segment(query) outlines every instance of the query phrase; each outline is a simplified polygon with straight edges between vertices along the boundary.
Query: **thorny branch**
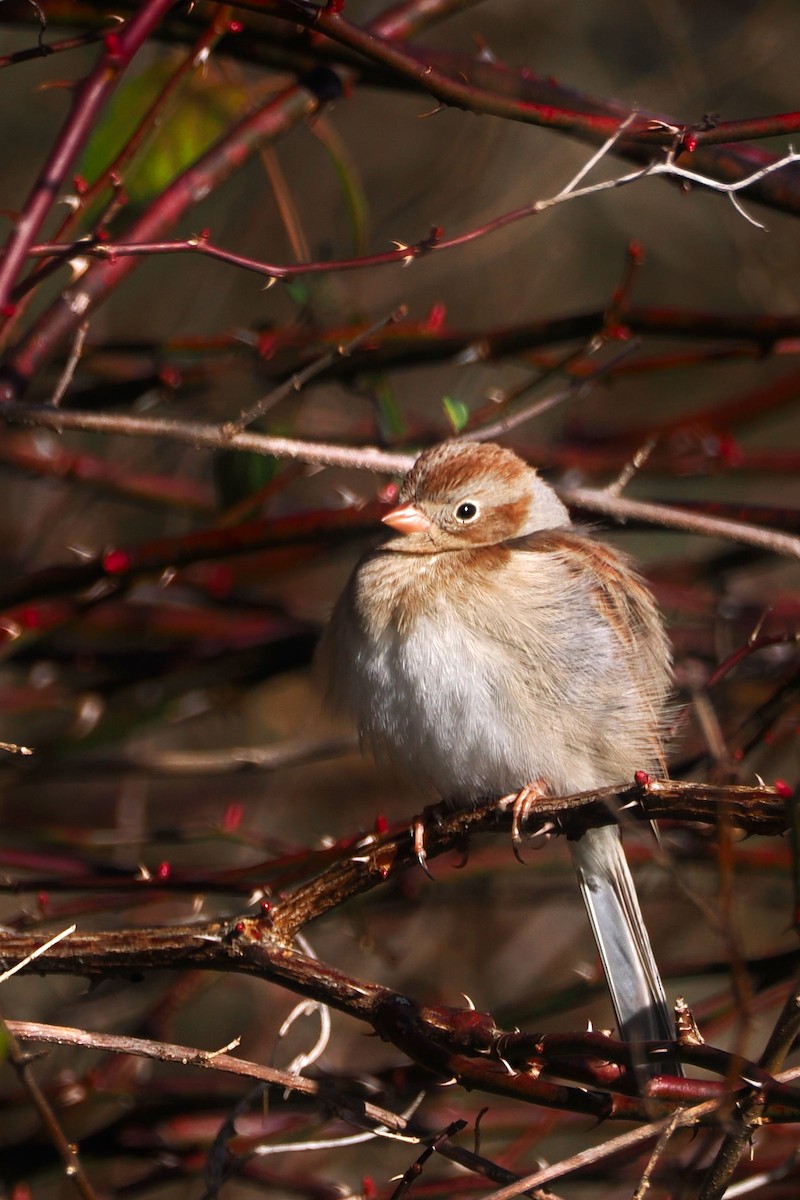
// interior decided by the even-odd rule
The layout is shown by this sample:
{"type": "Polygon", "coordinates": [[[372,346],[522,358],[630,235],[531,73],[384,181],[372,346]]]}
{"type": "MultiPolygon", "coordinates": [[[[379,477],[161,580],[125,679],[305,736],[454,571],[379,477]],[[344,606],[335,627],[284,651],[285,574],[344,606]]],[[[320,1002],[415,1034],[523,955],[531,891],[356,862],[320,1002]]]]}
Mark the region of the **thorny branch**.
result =
{"type": "Polygon", "coordinates": [[[356,1129],[367,1130],[374,1136],[392,1135],[402,1137],[417,1144],[426,1144],[436,1137],[438,1154],[497,1183],[512,1182],[516,1177],[513,1173],[449,1140],[444,1141],[415,1124],[412,1119],[391,1111],[338,1086],[334,1080],[307,1078],[296,1072],[285,1071],[216,1051],[202,1051],[192,1047],[139,1038],[23,1021],[8,1021],[9,1030],[22,1042],[56,1045],[80,1046],[122,1055],[133,1055],[161,1062],[231,1075],[264,1083],[283,1093],[295,1093],[320,1101],[331,1113],[356,1129]]]}
{"type": "Polygon", "coordinates": [[[741,207],[737,194],[769,175],[799,161],[800,155],[792,150],[776,161],[735,182],[723,182],[677,165],[674,154],[629,173],[581,187],[576,184],[596,162],[613,148],[625,128],[624,122],[571,182],[557,194],[506,213],[461,234],[446,237],[439,226],[415,243],[397,243],[394,250],[353,258],[283,264],[260,261],[214,245],[206,233],[175,241],[101,241],[91,235],[71,243],[48,243],[31,247],[28,255],[33,258],[57,258],[67,263],[93,258],[113,262],[118,259],[185,253],[195,253],[276,280],[284,280],[307,275],[324,274],[393,265],[406,267],[420,258],[467,245],[518,221],[538,215],[566,203],[663,175],[706,187],[726,195],[748,221],[760,228],[765,228],[741,207]]]}
{"type": "MultiPolygon", "coordinates": [[[[56,239],[33,245],[85,136],[137,45],[135,29],[169,37],[195,19],[179,7],[149,2],[121,7],[133,16],[117,27],[0,59],[0,67],[104,38],[98,66],[73,92],[71,112],[22,210],[0,270],[7,334],[21,324],[23,300],[38,284],[37,270],[20,279],[26,260],[57,255],[77,268],[78,277],[8,357],[6,421],[13,424],[150,437],[220,451],[235,450],[391,474],[405,471],[414,456],[402,450],[232,431],[229,425],[90,411],[91,399],[63,412],[13,402],[65,340],[74,346],[53,397],[68,386],[80,353],[84,316],[124,280],[137,256],[192,252],[278,279],[413,260],[468,243],[552,206],[658,175],[736,198],[744,187],[796,213],[796,153],[774,162],[756,147],[722,148],[734,138],[787,134],[800,127],[797,112],[737,122],[670,122],[605,101],[579,104],[557,85],[484,61],[397,44],[442,15],[468,7],[470,0],[424,0],[391,8],[369,29],[359,31],[332,2],[323,8],[274,0],[238,6],[285,19],[294,27],[285,40],[254,31],[249,45],[267,42],[301,80],[244,122],[112,241],[56,239]],[[603,146],[560,193],[448,237],[437,227],[419,241],[378,255],[286,265],[228,251],[204,236],[169,239],[170,230],[204,189],[213,190],[258,146],[281,135],[327,103],[307,71],[327,61],[333,85],[368,80],[432,92],[444,102],[561,129],[603,146]],[[585,173],[609,151],[643,165],[601,183],[583,185],[585,173]]],[[[11,1022],[16,1037],[132,1053],[233,1073],[304,1092],[359,1129],[413,1138],[503,1187],[494,1200],[521,1193],[640,1145],[657,1143],[636,1194],[643,1195],[655,1162],[675,1129],[729,1120],[718,1158],[704,1186],[706,1200],[723,1192],[751,1130],[760,1121],[798,1121],[800,1098],[791,1073],[775,1074],[798,1032],[795,986],[759,1063],[711,1046],[684,1042],[643,1048],[655,1062],[666,1054],[711,1074],[710,1080],[655,1078],[646,1097],[639,1096],[631,1048],[602,1034],[542,1035],[500,1028],[488,1013],[417,1003],[397,992],[355,979],[299,951],[295,939],[308,923],[415,866],[413,839],[404,830],[342,840],[315,851],[257,864],[261,915],[184,924],[168,930],[144,928],[77,935],[29,960],[42,935],[2,934],[0,955],[30,972],[84,974],[94,979],[162,968],[241,972],[276,983],[357,1018],[442,1080],[452,1076],[468,1087],[572,1113],[647,1121],[643,1128],[523,1177],[460,1150],[450,1138],[353,1096],[324,1079],[312,1082],[219,1054],[200,1055],[188,1048],[11,1022]]],[[[591,337],[612,320],[630,328],[726,339],[726,347],[703,347],[684,363],[797,351],[797,318],[719,316],[632,309],[627,296],[606,311],[462,340],[437,326],[413,336],[418,362],[473,361],[570,336],[591,337]]],[[[535,827],[563,833],[612,820],[611,801],[625,819],[667,818],[714,828],[782,837],[793,817],[788,789],[676,784],[644,779],[626,791],[547,800],[535,811],[535,827]]],[[[214,539],[212,529],[92,554],[74,568],[48,568],[8,582],[7,596],[25,599],[96,588],[118,596],[152,570],[279,541],[285,535],[265,521],[214,539]]],[[[743,546],[800,557],[790,510],[781,531],[680,508],[632,501],[606,491],[563,487],[563,498],[587,511],[733,539],[743,546]]],[[[243,867],[235,887],[223,871],[155,879],[118,872],[115,878],[83,877],[86,892],[165,899],[193,889],[242,895],[243,867]]],[[[300,325],[254,336],[260,367],[279,383],[268,404],[310,373],[303,356],[315,342],[315,331],[300,325]],[[269,340],[301,354],[290,372],[269,361],[269,340]]],[[[508,831],[512,818],[507,807],[495,805],[440,815],[428,824],[425,849],[430,860],[488,831],[508,831]]],[[[723,437],[731,425],[796,403],[797,374],[687,419],[723,437]]],[[[544,448],[560,466],[599,460],[610,477],[652,436],[653,428],[630,428],[611,439],[544,448]]],[[[350,376],[383,365],[408,365],[410,350],[389,337],[348,364],[350,376]]],[[[67,892],[81,884],[55,857],[37,856],[43,889],[67,892]]],[[[377,518],[375,503],[359,513],[335,514],[342,529],[364,533],[377,518]]],[[[109,485],[166,494],[164,481],[124,479],[107,464],[109,485]]],[[[780,651],[796,636],[779,625],[750,648],[780,651]]],[[[26,448],[19,434],[4,437],[3,458],[24,469],[26,448]]],[[[437,436],[437,429],[406,428],[395,440],[407,447],[437,436]]],[[[680,411],[659,424],[662,435],[685,435],[687,415],[680,411]]],[[[213,517],[214,497],[204,489],[186,494],[196,510],[213,517]]],[[[762,737],[767,705],[755,736],[750,725],[729,739],[729,748],[762,737]]],[[[724,679],[748,654],[730,654],[708,682],[724,679]]],[[[785,515],[749,509],[744,514],[769,526],[785,515]]],[[[329,338],[343,347],[364,336],[360,327],[329,338]]],[[[3,886],[17,890],[33,882],[30,874],[3,886]]],[[[792,451],[772,456],[791,471],[792,451]]],[[[638,359],[629,370],[649,371],[654,365],[638,359]]],[[[85,455],[70,470],[94,469],[85,455]]],[[[3,665],[14,669],[15,644],[3,665]]],[[[25,646],[16,660],[26,669],[25,646]]]]}
{"type": "Polygon", "coordinates": [[[104,52],[95,68],[75,94],[72,110],[24,206],[0,263],[0,316],[7,309],[13,284],[29,249],[55,201],[66,175],[87,138],[106,99],[118,81],[121,73],[172,6],[172,0],[147,0],[136,15],[120,30],[106,35],[104,52]]]}

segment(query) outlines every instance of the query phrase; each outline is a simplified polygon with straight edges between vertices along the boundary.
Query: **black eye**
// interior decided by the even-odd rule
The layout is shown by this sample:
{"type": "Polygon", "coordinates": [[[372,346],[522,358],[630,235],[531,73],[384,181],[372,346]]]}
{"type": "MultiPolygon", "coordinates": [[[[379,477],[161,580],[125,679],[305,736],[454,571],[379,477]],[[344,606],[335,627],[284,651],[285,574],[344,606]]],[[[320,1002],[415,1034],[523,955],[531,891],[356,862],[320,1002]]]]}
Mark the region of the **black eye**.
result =
{"type": "Polygon", "coordinates": [[[459,504],[455,511],[455,516],[457,520],[464,523],[469,523],[477,518],[479,511],[478,506],[473,502],[468,501],[459,504]]]}

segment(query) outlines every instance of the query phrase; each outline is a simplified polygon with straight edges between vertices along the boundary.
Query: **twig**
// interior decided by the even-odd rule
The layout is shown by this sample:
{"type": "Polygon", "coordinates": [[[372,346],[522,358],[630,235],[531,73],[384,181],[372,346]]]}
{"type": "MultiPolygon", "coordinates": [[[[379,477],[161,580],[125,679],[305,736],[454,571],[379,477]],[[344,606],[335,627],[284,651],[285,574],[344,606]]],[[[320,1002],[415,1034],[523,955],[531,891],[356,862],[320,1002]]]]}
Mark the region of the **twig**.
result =
{"type": "Polygon", "coordinates": [[[35,46],[0,56],[0,70],[15,65],[28,61],[39,59],[95,43],[103,39],[108,31],[117,27],[120,19],[111,17],[115,24],[110,27],[87,31],[79,35],[53,42],[42,43],[41,41],[35,46]]]}
{"type": "Polygon", "coordinates": [[[713,1115],[719,1107],[719,1100],[711,1100],[630,1131],[528,1175],[515,1183],[485,1195],[481,1200],[512,1200],[526,1191],[541,1186],[582,1168],[594,1165],[614,1155],[631,1149],[655,1138],[661,1138],[667,1130],[671,1135],[676,1128],[690,1127],[713,1115]]]}
{"type": "MultiPolygon", "coordinates": [[[[378,37],[375,29],[365,30],[349,22],[336,5],[319,6],[294,0],[239,0],[240,7],[256,9],[295,23],[300,22],[319,30],[335,41],[382,65],[401,77],[408,79],[440,101],[465,109],[597,138],[613,136],[619,123],[615,118],[595,113],[580,112],[518,100],[505,94],[488,92],[438,70],[430,61],[423,62],[407,51],[378,37]]],[[[626,140],[670,147],[686,138],[692,147],[734,140],[734,123],[709,123],[709,127],[665,122],[640,115],[634,110],[626,140]]],[[[796,112],[768,120],[771,132],[791,133],[800,130],[800,113],[796,112]]],[[[747,122],[747,136],[766,136],[763,123],[747,122]]]]}
{"type": "Polygon", "coordinates": [[[774,530],[713,517],[670,506],[612,496],[602,491],[562,487],[557,489],[564,503],[591,511],[607,514],[624,524],[628,519],[734,541],[800,559],[800,538],[774,530]]]}
{"type": "Polygon", "coordinates": [[[642,1200],[649,1189],[651,1175],[658,1161],[662,1157],[671,1138],[678,1125],[680,1113],[676,1111],[671,1119],[667,1121],[663,1129],[643,1171],[638,1184],[630,1200],[642,1200]]]}
{"type": "MultiPolygon", "coordinates": [[[[346,259],[329,259],[286,264],[255,259],[215,246],[204,234],[179,240],[100,242],[90,238],[73,243],[55,243],[33,246],[29,252],[32,257],[60,257],[66,259],[79,254],[113,262],[127,258],[168,254],[195,253],[277,280],[291,279],[298,276],[367,269],[390,265],[406,266],[421,257],[461,247],[498,231],[515,222],[538,215],[560,205],[606,191],[625,187],[644,179],[657,176],[673,177],[704,186],[732,197],[737,193],[790,164],[800,161],[800,155],[792,151],[780,159],[761,168],[743,179],[726,183],[676,165],[673,154],[664,161],[654,162],[631,172],[579,188],[573,184],[585,174],[583,170],[556,194],[508,212],[462,234],[444,237],[438,228],[415,243],[397,242],[394,250],[346,259]]],[[[589,160],[592,165],[615,144],[619,137],[619,132],[606,141],[600,151],[589,160]]],[[[741,213],[753,224],[753,218],[741,213]]]]}
{"type": "MultiPolygon", "coordinates": [[[[744,1151],[760,1121],[764,1106],[763,1094],[756,1090],[749,1101],[738,1103],[730,1117],[734,1127],[723,1139],[716,1156],[703,1181],[698,1200],[721,1200],[726,1193],[729,1181],[744,1151]]],[[[773,1076],[791,1049],[800,1029],[800,981],[795,981],[760,1060],[760,1065],[773,1076]]]]}
{"type": "Polygon", "coordinates": [[[69,386],[80,359],[84,343],[89,327],[89,321],[84,321],[76,329],[71,349],[64,369],[50,400],[51,407],[58,408],[69,386]]]}
{"type": "Polygon", "coordinates": [[[37,959],[46,953],[63,939],[72,935],[77,928],[74,924],[63,930],[35,949],[23,959],[3,972],[0,976],[0,984],[5,982],[14,975],[23,970],[37,959]]]}
{"type": "Polygon", "coordinates": [[[624,467],[615,480],[604,489],[605,494],[612,497],[619,496],[634,476],[641,468],[650,456],[660,438],[657,434],[645,442],[636,452],[624,467]]]}
{"type": "MultiPolygon", "coordinates": [[[[285,1037],[299,1016],[309,1016],[315,1013],[319,1015],[320,1029],[316,1042],[309,1050],[301,1051],[293,1058],[288,1067],[290,1073],[299,1073],[317,1062],[328,1046],[331,1032],[331,1019],[329,1007],[316,1001],[306,1000],[297,1005],[282,1022],[277,1034],[277,1042],[285,1037]]],[[[308,940],[301,933],[296,936],[296,943],[309,958],[313,959],[317,957],[308,940]]]]}
{"type": "Polygon", "coordinates": [[[68,409],[55,411],[34,404],[14,403],[0,408],[0,417],[21,424],[51,428],[60,432],[69,429],[120,434],[137,437],[154,437],[210,449],[233,449],[275,456],[317,465],[338,466],[389,474],[404,473],[413,465],[414,456],[407,453],[383,451],[376,447],[339,446],[331,443],[319,443],[243,431],[228,437],[218,425],[196,422],[185,422],[168,419],[68,409]]]}
{"type": "MultiPolygon", "coordinates": [[[[564,388],[532,402],[517,411],[504,416],[464,435],[465,440],[475,440],[484,441],[501,437],[562,403],[579,401],[589,394],[595,385],[613,371],[639,347],[638,339],[625,344],[615,356],[580,378],[574,379],[564,388]]],[[[603,343],[598,337],[599,345],[589,347],[592,354],[603,343]]]]}
{"type": "Polygon", "coordinates": [[[430,1145],[424,1150],[403,1174],[391,1196],[391,1200],[399,1200],[408,1195],[415,1181],[421,1176],[425,1164],[438,1148],[438,1143],[446,1141],[464,1129],[467,1125],[467,1120],[457,1119],[438,1134],[434,1135],[430,1145]]]}
{"type": "Polygon", "coordinates": [[[325,761],[340,757],[353,751],[357,744],[355,737],[342,735],[323,738],[288,740],[280,744],[261,746],[234,746],[221,750],[162,750],[144,747],[124,749],[117,755],[99,756],[92,759],[92,770],[117,770],[135,765],[137,769],[167,775],[218,775],[248,771],[271,771],[314,762],[325,761]]]}
{"type": "MultiPolygon", "coordinates": [[[[0,1027],[3,1031],[7,1057],[23,1086],[27,1091],[43,1125],[63,1164],[66,1177],[72,1183],[83,1200],[98,1200],[83,1168],[76,1148],[65,1136],[50,1104],[32,1074],[29,1058],[22,1049],[12,1027],[14,1022],[8,1024],[0,1014],[0,1027]]],[[[5,971],[0,978],[1,984],[17,972],[41,957],[76,929],[73,924],[30,953],[24,961],[5,971]]]]}
{"type": "Polygon", "coordinates": [[[96,119],[110,93],[118,83],[121,73],[159,22],[172,6],[173,0],[146,0],[130,21],[118,31],[105,35],[105,51],[97,65],[76,91],[72,109],[23,207],[0,263],[0,313],[5,311],[10,299],[10,290],[27,256],[28,251],[52,206],[62,182],[87,138],[96,119]]]}
{"type": "Polygon", "coordinates": [[[33,755],[35,753],[34,748],[15,743],[0,741],[0,750],[10,754],[17,754],[24,757],[33,755]]]}
{"type": "Polygon", "coordinates": [[[263,415],[277,403],[293,393],[299,392],[309,381],[324,371],[340,358],[345,358],[356,348],[362,345],[387,325],[400,321],[406,316],[408,310],[405,305],[401,305],[386,316],[381,318],[352,338],[320,356],[304,368],[298,371],[252,406],[241,413],[238,418],[222,426],[222,433],[229,438],[243,431],[246,427],[263,415]]]}
{"type": "MultiPolygon", "coordinates": [[[[422,1142],[431,1136],[427,1130],[415,1128],[408,1119],[340,1088],[333,1082],[323,1079],[312,1079],[224,1054],[210,1054],[191,1047],[144,1039],[31,1022],[9,1021],[8,1026],[19,1040],[62,1045],[81,1046],[123,1055],[130,1055],[223,1073],[254,1080],[320,1100],[341,1119],[358,1128],[381,1129],[422,1142]]],[[[477,1172],[496,1182],[507,1182],[514,1178],[513,1173],[456,1144],[438,1143],[437,1150],[442,1156],[469,1170],[477,1172]]]]}

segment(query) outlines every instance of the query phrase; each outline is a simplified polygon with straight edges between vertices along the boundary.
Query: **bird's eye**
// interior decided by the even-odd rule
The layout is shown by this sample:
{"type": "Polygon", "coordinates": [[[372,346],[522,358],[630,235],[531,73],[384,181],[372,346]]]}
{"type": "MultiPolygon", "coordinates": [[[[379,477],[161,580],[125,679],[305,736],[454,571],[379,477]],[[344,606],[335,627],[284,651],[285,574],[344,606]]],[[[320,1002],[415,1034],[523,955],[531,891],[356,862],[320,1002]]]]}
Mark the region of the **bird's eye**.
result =
{"type": "Polygon", "coordinates": [[[479,514],[479,509],[477,504],[470,501],[460,503],[455,511],[455,519],[462,523],[469,523],[475,520],[479,514]]]}

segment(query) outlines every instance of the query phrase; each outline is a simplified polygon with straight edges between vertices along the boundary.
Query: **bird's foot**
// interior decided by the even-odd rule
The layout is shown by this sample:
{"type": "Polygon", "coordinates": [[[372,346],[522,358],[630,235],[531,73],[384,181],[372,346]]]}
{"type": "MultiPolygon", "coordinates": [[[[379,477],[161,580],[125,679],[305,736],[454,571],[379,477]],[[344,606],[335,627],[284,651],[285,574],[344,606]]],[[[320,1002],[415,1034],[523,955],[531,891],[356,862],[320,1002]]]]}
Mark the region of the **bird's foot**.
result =
{"type": "MultiPolygon", "coordinates": [[[[532,805],[547,794],[547,788],[542,780],[537,780],[523,787],[518,793],[503,797],[504,802],[512,804],[512,848],[515,856],[520,863],[525,863],[520,850],[523,840],[521,830],[527,820],[532,805]]],[[[546,826],[536,832],[547,834],[549,831],[546,826]]]]}

